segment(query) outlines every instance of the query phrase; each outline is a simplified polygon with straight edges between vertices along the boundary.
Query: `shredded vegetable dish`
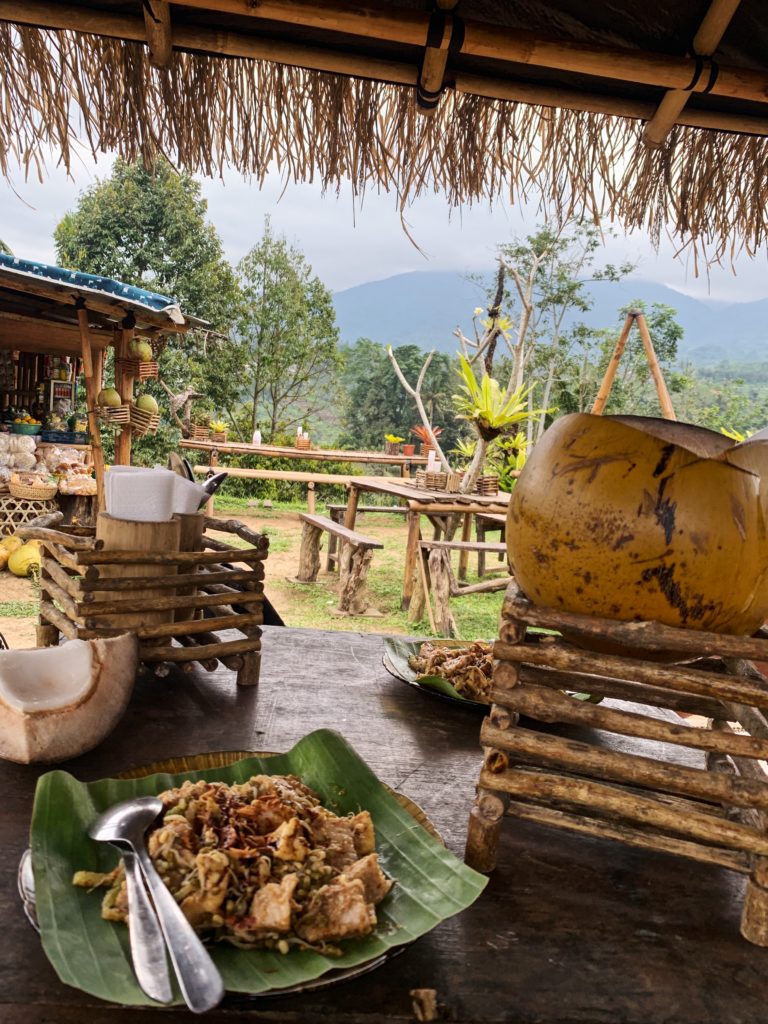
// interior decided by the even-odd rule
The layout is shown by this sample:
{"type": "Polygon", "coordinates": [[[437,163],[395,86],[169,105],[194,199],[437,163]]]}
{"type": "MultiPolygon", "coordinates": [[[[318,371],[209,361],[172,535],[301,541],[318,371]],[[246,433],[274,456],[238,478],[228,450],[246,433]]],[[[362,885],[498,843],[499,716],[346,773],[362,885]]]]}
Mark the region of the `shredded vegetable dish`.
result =
{"type": "MultiPolygon", "coordinates": [[[[267,947],[285,953],[297,946],[335,954],[334,942],[369,935],[377,926],[376,907],[394,884],[379,867],[373,824],[368,810],[340,818],[323,806],[316,794],[294,776],[256,776],[241,784],[228,785],[221,782],[188,781],[159,795],[163,803],[162,823],[148,834],[148,851],[156,867],[194,929],[212,941],[225,941],[244,948],[267,947]]],[[[102,918],[126,923],[128,913],[123,864],[106,874],[84,871],[76,872],[73,884],[88,888],[109,887],[102,904],[102,918]]]]}
{"type": "Polygon", "coordinates": [[[489,696],[492,680],[492,645],[477,641],[465,647],[428,642],[422,644],[418,654],[412,655],[408,659],[410,667],[417,673],[417,679],[432,676],[439,676],[449,681],[462,698],[490,704],[489,696]]]}

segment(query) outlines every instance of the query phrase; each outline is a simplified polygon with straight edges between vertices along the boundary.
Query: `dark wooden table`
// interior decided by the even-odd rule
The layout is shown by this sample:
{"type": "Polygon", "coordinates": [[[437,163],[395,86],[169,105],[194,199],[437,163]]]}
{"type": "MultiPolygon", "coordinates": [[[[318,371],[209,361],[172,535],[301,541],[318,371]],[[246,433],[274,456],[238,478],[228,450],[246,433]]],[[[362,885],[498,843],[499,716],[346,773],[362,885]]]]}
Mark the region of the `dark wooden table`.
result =
{"type": "MultiPolygon", "coordinates": [[[[412,1021],[410,989],[435,988],[446,1020],[484,1024],[764,1024],[768,1010],[768,951],[748,945],[738,933],[740,878],[724,870],[510,821],[505,822],[498,870],[475,906],[445,923],[373,973],[322,992],[260,1000],[230,997],[207,1018],[221,1023],[249,1018],[267,1024],[375,1024],[412,1021]]],[[[417,691],[387,675],[381,667],[382,640],[373,635],[266,628],[262,681],[258,690],[236,689],[231,672],[141,679],[128,714],[113,735],[94,752],[62,766],[82,779],[92,779],[168,756],[223,749],[283,750],[315,727],[333,727],[346,736],[385,782],[416,800],[429,815],[453,851],[462,856],[469,808],[480,763],[479,716],[417,691]]],[[[147,1024],[196,1018],[182,1010],[125,1009],[100,1002],[58,982],[22,912],[16,892],[16,867],[26,843],[33,792],[40,769],[0,763],[0,918],[3,930],[0,957],[0,1021],[4,1024],[107,1024],[130,1020],[147,1024]]]]}

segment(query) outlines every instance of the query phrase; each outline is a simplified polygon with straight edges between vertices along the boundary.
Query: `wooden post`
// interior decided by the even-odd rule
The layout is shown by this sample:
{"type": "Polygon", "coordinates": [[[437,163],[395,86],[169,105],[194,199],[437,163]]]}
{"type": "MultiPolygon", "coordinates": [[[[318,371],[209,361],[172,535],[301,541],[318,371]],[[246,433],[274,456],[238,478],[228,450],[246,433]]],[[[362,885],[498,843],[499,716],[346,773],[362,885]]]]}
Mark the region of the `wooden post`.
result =
{"type": "Polygon", "coordinates": [[[356,516],[359,499],[359,491],[353,484],[348,487],[347,506],[344,521],[344,525],[347,529],[354,530],[356,516]]]}
{"type": "Polygon", "coordinates": [[[418,510],[409,507],[407,515],[407,523],[408,527],[405,560],[404,582],[401,603],[401,610],[408,609],[414,590],[414,579],[417,560],[419,556],[420,524],[420,514],[418,510]]]}
{"type": "MultiPolygon", "coordinates": [[[[122,425],[120,432],[116,439],[115,452],[115,461],[117,465],[130,465],[131,459],[131,446],[132,440],[131,425],[127,423],[122,425]]],[[[131,313],[122,323],[116,354],[121,360],[127,360],[129,356],[129,345],[134,335],[135,319],[131,313]]],[[[134,376],[122,369],[116,376],[116,385],[118,389],[123,403],[129,403],[133,402],[134,382],[134,376]]]]}
{"type": "Polygon", "coordinates": [[[307,486],[307,509],[309,514],[314,514],[316,510],[316,498],[315,481],[308,481],[307,486]]]}
{"type": "Polygon", "coordinates": [[[662,412],[665,419],[676,420],[676,416],[672,404],[671,399],[656,356],[644,314],[636,314],[637,323],[656,388],[662,412]]]}
{"type": "Polygon", "coordinates": [[[323,531],[310,523],[304,522],[303,528],[299,559],[299,566],[295,581],[304,583],[315,582],[320,566],[320,543],[323,531]]]}
{"type": "Polygon", "coordinates": [[[340,554],[340,578],[338,611],[347,614],[363,614],[367,607],[365,600],[365,585],[369,567],[373,556],[373,550],[369,548],[363,548],[347,542],[342,542],[340,554]]]}
{"type": "Polygon", "coordinates": [[[451,583],[450,552],[439,549],[434,549],[430,551],[428,564],[435,604],[436,623],[439,635],[445,637],[455,637],[458,631],[455,619],[450,609],[451,583]]]}
{"type": "Polygon", "coordinates": [[[591,410],[592,415],[602,415],[614,381],[616,372],[636,317],[633,312],[629,312],[626,319],[606,370],[596,398],[591,410]]]}
{"type": "Polygon", "coordinates": [[[88,316],[83,299],[77,299],[76,304],[80,335],[87,403],[89,427],[97,488],[97,502],[99,510],[104,510],[104,479],[105,465],[100,430],[96,412],[98,395],[94,373],[93,356],[88,323],[88,316]]]}
{"type": "MultiPolygon", "coordinates": [[[[461,582],[466,580],[469,560],[469,550],[463,550],[459,552],[458,573],[458,578],[461,582]]],[[[472,520],[473,516],[471,512],[465,513],[463,517],[461,539],[462,543],[471,541],[472,525],[472,520]]]]}

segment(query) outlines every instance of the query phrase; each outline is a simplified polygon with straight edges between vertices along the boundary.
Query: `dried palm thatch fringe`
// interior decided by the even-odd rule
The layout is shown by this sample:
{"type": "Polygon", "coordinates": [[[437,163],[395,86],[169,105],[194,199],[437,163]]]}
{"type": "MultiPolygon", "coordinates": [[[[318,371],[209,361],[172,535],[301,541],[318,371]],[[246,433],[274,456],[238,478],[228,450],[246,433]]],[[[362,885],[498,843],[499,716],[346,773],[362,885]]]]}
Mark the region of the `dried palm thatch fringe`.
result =
{"type": "Polygon", "coordinates": [[[642,142],[643,122],[615,116],[512,103],[447,91],[436,117],[418,116],[410,88],[258,61],[175,52],[168,69],[153,68],[144,45],[108,38],[0,24],[0,170],[6,177],[15,161],[42,177],[49,149],[60,152],[63,165],[70,169],[79,140],[94,152],[113,151],[127,159],[151,162],[160,152],[188,171],[215,177],[228,165],[260,182],[274,166],[290,181],[320,180],[325,188],[338,188],[347,178],[358,195],[371,186],[395,192],[402,206],[425,191],[443,191],[452,205],[502,198],[513,201],[539,196],[563,215],[611,216],[629,229],[643,227],[657,240],[664,231],[712,260],[730,256],[743,247],[752,253],[765,244],[768,225],[768,139],[677,126],[663,150],[648,149],[642,142]]]}

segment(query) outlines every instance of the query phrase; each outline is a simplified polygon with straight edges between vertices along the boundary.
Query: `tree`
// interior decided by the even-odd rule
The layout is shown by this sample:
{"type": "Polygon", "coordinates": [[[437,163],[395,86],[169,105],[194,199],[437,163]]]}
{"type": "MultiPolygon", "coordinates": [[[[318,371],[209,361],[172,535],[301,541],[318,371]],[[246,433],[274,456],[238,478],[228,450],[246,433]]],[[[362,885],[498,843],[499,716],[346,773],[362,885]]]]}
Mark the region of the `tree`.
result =
{"type": "Polygon", "coordinates": [[[303,254],[272,232],[270,222],[266,217],[262,239],[238,264],[237,272],[243,299],[242,311],[237,324],[238,341],[244,376],[250,390],[252,429],[263,422],[270,438],[280,431],[287,431],[319,411],[325,403],[327,390],[340,363],[335,312],[331,293],[312,271],[303,254]]]}
{"type": "Polygon", "coordinates": [[[12,251],[8,245],[0,238],[0,253],[6,254],[8,255],[12,255],[12,251]]]}
{"type": "MultiPolygon", "coordinates": [[[[343,350],[344,364],[341,382],[346,398],[343,423],[346,430],[340,443],[364,448],[379,449],[387,432],[409,439],[412,425],[418,422],[419,416],[415,403],[399,384],[396,374],[388,359],[385,347],[366,338],[359,338],[355,344],[343,350]]],[[[437,353],[425,377],[423,388],[425,408],[430,422],[443,428],[443,441],[447,446],[456,442],[457,430],[451,407],[451,393],[455,388],[452,362],[448,355],[437,353]]],[[[397,360],[409,376],[416,376],[424,360],[424,352],[415,345],[404,345],[395,349],[397,360]]]]}
{"type": "Polygon", "coordinates": [[[207,203],[201,196],[200,186],[190,175],[177,173],[166,160],[158,160],[151,169],[117,159],[108,178],[97,181],[79,195],[77,209],[64,215],[54,232],[58,262],[63,266],[108,276],[176,298],[184,310],[210,322],[215,330],[225,330],[231,325],[236,310],[237,292],[234,274],[223,254],[222,245],[214,226],[206,220],[207,203]]]}
{"type": "MultiPolygon", "coordinates": [[[[200,402],[212,411],[233,409],[241,386],[237,353],[222,336],[236,319],[240,299],[234,272],[224,256],[222,245],[214,226],[206,220],[207,203],[201,196],[200,185],[187,174],[178,174],[165,160],[158,160],[151,170],[138,163],[130,164],[118,158],[109,177],[99,180],[79,195],[76,209],[65,214],[54,233],[58,263],[65,267],[108,276],[176,298],[184,311],[208,321],[218,334],[197,331],[171,337],[160,356],[160,377],[176,394],[189,385],[206,397],[200,402]]],[[[141,443],[150,458],[161,457],[176,438],[164,429],[155,442],[145,438],[141,443]]],[[[147,386],[166,408],[166,394],[158,386],[147,386]]]]}

